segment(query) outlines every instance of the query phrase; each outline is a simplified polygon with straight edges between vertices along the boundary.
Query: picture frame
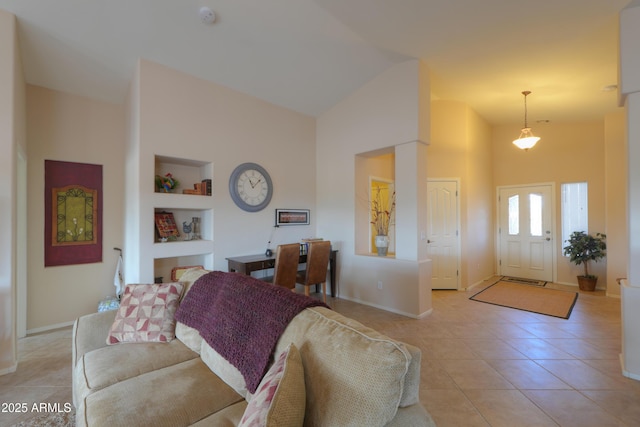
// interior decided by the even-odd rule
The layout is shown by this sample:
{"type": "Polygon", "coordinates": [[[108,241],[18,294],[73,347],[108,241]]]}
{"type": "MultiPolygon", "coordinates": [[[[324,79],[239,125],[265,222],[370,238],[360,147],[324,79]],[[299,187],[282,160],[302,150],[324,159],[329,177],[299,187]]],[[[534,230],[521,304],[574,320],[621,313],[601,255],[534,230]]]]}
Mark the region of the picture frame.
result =
{"type": "Polygon", "coordinates": [[[175,220],[174,216],[172,212],[166,212],[155,212],[155,224],[157,233],[160,239],[165,238],[171,240],[176,240],[179,236],[179,232],[175,220]]]}
{"type": "Polygon", "coordinates": [[[44,206],[45,210],[44,239],[45,254],[44,265],[48,267],[102,262],[102,238],[103,172],[102,165],[51,160],[46,159],[44,164],[45,182],[44,206]]]}
{"type": "Polygon", "coordinates": [[[303,225],[310,225],[310,209],[275,209],[276,219],[276,226],[303,225]]]}

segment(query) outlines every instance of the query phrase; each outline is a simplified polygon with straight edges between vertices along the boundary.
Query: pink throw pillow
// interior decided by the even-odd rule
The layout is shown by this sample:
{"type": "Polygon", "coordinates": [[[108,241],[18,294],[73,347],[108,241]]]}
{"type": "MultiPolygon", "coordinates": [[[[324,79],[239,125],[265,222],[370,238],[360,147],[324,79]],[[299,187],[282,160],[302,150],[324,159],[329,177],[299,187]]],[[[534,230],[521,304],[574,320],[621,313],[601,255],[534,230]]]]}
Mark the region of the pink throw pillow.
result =
{"type": "Polygon", "coordinates": [[[282,352],[262,380],[246,409],[238,427],[301,427],[304,422],[306,394],[302,361],[299,350],[291,343],[288,348],[282,352]]]}
{"type": "Polygon", "coordinates": [[[179,299],[183,289],[183,283],[164,283],[162,284],[131,284],[126,286],[119,308],[107,339],[107,344],[114,344],[126,342],[169,342],[175,338],[175,312],[178,307],[179,299]]]}

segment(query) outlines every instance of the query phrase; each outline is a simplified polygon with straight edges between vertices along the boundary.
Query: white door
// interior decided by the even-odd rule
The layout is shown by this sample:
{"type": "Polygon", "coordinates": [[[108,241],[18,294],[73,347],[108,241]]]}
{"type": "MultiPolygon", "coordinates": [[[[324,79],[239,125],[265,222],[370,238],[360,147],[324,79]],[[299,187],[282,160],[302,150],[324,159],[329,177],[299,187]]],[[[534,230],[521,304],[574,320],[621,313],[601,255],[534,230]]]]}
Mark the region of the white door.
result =
{"type": "Polygon", "coordinates": [[[552,185],[543,185],[516,187],[504,187],[499,189],[499,274],[506,276],[510,276],[545,281],[553,281],[552,253],[553,249],[552,204],[552,185]]]}
{"type": "Polygon", "coordinates": [[[458,226],[458,185],[456,181],[449,181],[429,180],[427,184],[427,202],[428,220],[427,233],[428,255],[432,262],[432,289],[459,289],[459,264],[460,260],[458,226]]]}

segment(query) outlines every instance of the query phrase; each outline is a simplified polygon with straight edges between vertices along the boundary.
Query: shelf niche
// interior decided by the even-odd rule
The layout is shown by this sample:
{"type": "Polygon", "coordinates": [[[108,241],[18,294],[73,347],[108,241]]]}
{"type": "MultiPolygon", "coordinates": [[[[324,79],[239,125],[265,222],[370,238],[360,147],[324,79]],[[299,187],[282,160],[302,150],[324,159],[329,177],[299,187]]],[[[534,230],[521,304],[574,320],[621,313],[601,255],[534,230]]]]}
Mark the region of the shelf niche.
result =
{"type": "Polygon", "coordinates": [[[207,195],[193,194],[183,194],[181,190],[194,188],[194,184],[200,183],[206,179],[213,180],[213,166],[211,162],[157,155],[155,155],[154,175],[164,176],[169,172],[180,183],[173,192],[158,191],[153,179],[151,201],[154,214],[161,212],[172,212],[179,235],[175,241],[161,242],[155,228],[155,217],[150,226],[153,227],[153,241],[149,253],[153,260],[154,278],[163,277],[165,282],[170,280],[170,272],[173,267],[189,265],[201,265],[208,269],[213,269],[213,254],[214,250],[213,235],[213,199],[212,194],[207,195]],[[183,223],[191,223],[194,217],[200,218],[200,238],[193,240],[185,240],[186,234],[183,230],[183,223]]]}
{"type": "MultiPolygon", "coordinates": [[[[356,197],[355,222],[356,226],[355,233],[355,252],[359,255],[377,255],[374,243],[375,237],[375,231],[371,223],[371,203],[373,186],[385,184],[392,188],[395,180],[395,161],[394,146],[383,149],[355,155],[355,189],[356,197]]],[[[395,238],[395,233],[394,218],[389,230],[390,244],[387,258],[394,258],[395,238]]]]}

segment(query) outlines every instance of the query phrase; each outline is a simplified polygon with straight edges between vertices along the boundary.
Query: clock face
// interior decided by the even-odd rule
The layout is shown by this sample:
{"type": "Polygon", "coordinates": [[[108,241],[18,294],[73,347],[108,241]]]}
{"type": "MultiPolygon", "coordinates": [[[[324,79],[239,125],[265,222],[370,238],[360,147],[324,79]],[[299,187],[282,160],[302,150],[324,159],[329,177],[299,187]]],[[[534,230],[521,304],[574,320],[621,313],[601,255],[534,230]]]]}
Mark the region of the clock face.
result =
{"type": "Polygon", "coordinates": [[[262,210],[268,205],[271,199],[273,190],[271,178],[265,169],[254,163],[245,163],[238,166],[232,173],[230,177],[229,186],[230,194],[237,206],[246,211],[255,212],[262,210]]]}

